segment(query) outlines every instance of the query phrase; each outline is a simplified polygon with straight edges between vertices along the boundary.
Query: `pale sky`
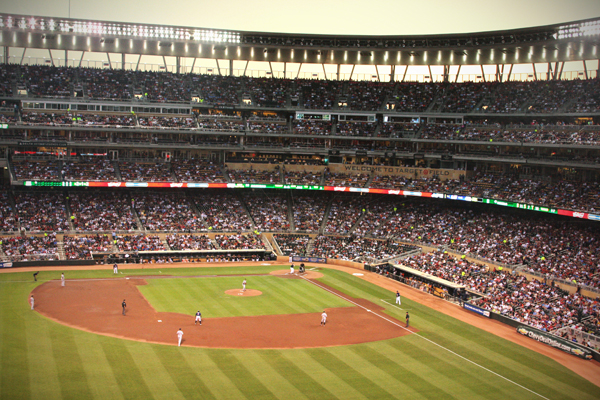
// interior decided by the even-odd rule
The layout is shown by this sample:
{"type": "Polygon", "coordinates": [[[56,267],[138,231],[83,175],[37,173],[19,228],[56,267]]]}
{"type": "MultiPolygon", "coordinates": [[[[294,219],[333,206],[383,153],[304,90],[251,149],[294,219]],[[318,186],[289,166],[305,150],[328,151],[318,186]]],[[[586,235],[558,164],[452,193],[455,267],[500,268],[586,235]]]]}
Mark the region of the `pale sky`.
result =
{"type": "Polygon", "coordinates": [[[69,5],[71,18],[140,23],[159,24],[234,30],[295,33],[379,35],[397,35],[461,33],[503,30],[561,23],[590,18],[600,17],[600,0],[505,0],[496,2],[483,0],[368,0],[364,1],[284,0],[275,1],[265,0],[166,0],[0,0],[0,13],[61,17],[69,17],[69,5]]]}

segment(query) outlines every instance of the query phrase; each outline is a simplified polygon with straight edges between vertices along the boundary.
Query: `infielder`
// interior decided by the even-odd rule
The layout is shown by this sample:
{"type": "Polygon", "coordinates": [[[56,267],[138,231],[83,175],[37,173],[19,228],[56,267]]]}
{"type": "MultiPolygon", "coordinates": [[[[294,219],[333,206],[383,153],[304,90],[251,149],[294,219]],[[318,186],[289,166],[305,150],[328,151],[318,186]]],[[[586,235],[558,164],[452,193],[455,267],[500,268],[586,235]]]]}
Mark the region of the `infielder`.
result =
{"type": "Polygon", "coordinates": [[[196,324],[197,323],[202,324],[201,311],[200,313],[199,309],[195,315],[195,326],[196,324]]]}
{"type": "Polygon", "coordinates": [[[122,303],[122,315],[124,315],[125,317],[126,313],[126,300],[124,299],[122,303]]]}
{"type": "Polygon", "coordinates": [[[31,310],[34,310],[34,297],[32,294],[30,297],[31,310]]]}
{"type": "Polygon", "coordinates": [[[61,286],[64,287],[65,285],[65,278],[64,273],[61,273],[61,286]]]}
{"type": "Polygon", "coordinates": [[[409,327],[409,318],[410,320],[409,312],[407,312],[406,315],[406,327],[409,327]]]}
{"type": "Polygon", "coordinates": [[[321,325],[324,326],[325,326],[327,318],[327,313],[324,311],[323,310],[321,321],[321,325]]]}
{"type": "Polygon", "coordinates": [[[115,263],[113,267],[113,272],[114,274],[118,274],[118,265],[115,263]]]}
{"type": "Polygon", "coordinates": [[[178,346],[182,346],[181,345],[182,340],[183,332],[180,327],[178,331],[177,330],[178,342],[178,346]]]}
{"type": "Polygon", "coordinates": [[[396,293],[396,304],[401,305],[401,298],[398,290],[396,293]]]}
{"type": "Polygon", "coordinates": [[[246,279],[244,279],[242,283],[243,287],[243,291],[247,290],[246,289],[246,279]]]}

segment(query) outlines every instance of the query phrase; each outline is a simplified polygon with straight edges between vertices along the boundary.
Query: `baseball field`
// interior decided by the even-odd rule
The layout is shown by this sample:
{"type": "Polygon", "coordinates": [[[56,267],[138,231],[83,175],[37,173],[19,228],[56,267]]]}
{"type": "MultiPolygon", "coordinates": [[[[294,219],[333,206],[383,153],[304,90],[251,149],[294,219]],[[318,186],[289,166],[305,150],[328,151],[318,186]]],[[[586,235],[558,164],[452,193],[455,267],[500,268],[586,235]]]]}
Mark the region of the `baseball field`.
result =
{"type": "MultiPolygon", "coordinates": [[[[465,322],[404,295],[400,307],[394,305],[394,292],[345,271],[319,267],[306,278],[287,277],[283,265],[258,265],[254,266],[152,269],[123,269],[115,276],[110,267],[100,270],[42,270],[35,283],[30,272],[0,273],[0,399],[386,399],[390,398],[415,399],[599,399],[600,388],[551,358],[465,322]],[[194,326],[195,311],[202,310],[203,326],[194,326]],[[184,333],[182,346],[178,348],[176,332],[180,327],[184,333]],[[36,300],[36,310],[31,312],[28,299],[33,292],[36,300]],[[325,310],[328,315],[327,326],[320,326],[320,314],[325,310]],[[61,288],[59,278],[62,271],[67,277],[66,286],[61,288]],[[248,295],[241,291],[241,280],[247,279],[248,295]],[[126,316],[122,315],[121,301],[127,299],[126,316]],[[405,313],[411,314],[410,327],[405,327],[405,313]]],[[[598,363],[584,360],[590,368],[598,371],[598,363]]],[[[402,292],[410,290],[394,282],[402,292]]]]}

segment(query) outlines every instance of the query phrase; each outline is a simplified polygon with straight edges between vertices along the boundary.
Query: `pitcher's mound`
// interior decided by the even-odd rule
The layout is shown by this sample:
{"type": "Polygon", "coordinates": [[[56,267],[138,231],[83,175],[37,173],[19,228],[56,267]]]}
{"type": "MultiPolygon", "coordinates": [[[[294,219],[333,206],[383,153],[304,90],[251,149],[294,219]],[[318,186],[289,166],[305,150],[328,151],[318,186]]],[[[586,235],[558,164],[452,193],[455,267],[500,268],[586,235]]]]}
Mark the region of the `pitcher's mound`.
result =
{"type": "Polygon", "coordinates": [[[241,289],[231,289],[225,291],[226,294],[236,296],[242,296],[246,297],[257,296],[262,295],[262,292],[258,290],[251,289],[247,289],[244,291],[241,289]]]}

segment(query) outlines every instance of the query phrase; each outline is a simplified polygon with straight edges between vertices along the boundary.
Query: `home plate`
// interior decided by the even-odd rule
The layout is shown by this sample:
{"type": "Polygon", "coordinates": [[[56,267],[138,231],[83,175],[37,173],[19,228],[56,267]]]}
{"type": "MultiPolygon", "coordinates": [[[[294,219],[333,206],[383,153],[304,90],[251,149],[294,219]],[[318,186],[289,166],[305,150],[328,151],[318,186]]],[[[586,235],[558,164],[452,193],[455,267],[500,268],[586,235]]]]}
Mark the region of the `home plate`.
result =
{"type": "Polygon", "coordinates": [[[158,322],[162,322],[162,320],[158,320],[158,322]]]}

